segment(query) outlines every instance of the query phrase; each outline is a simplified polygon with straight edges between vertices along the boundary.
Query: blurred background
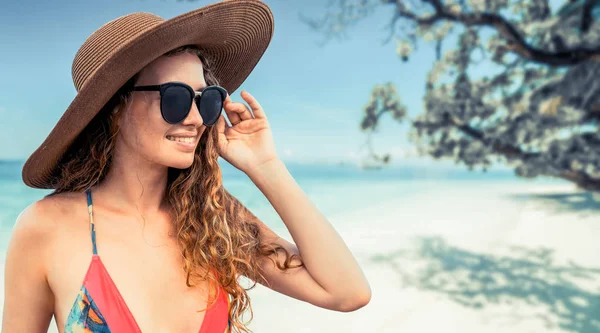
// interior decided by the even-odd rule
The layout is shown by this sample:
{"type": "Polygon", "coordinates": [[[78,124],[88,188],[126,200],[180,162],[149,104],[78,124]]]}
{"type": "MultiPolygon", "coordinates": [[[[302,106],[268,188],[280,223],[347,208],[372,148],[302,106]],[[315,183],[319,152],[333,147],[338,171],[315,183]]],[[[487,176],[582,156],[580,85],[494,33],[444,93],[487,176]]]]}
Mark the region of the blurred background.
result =
{"type": "MultiPolygon", "coordinates": [[[[245,83],[231,96],[240,102],[239,90],[248,90],[262,104],[271,123],[277,149],[293,176],[344,238],[369,279],[374,294],[370,303],[356,312],[340,313],[318,308],[258,286],[250,292],[254,313],[249,327],[257,332],[560,332],[600,333],[600,223],[597,191],[600,187],[600,138],[597,127],[600,116],[600,0],[414,0],[300,1],[266,0],[275,17],[275,32],[268,50],[245,83]]],[[[19,0],[0,0],[0,251],[3,268],[6,245],[19,212],[51,191],[28,188],[21,180],[21,168],[26,158],[40,145],[76,94],[71,77],[71,61],[83,41],[105,22],[134,11],[152,12],[168,19],[213,1],[141,0],[19,0]]],[[[268,201],[244,174],[221,159],[225,186],[262,220],[290,241],[289,233],[268,201]]],[[[58,332],[53,322],[49,332],[58,332]]]]}

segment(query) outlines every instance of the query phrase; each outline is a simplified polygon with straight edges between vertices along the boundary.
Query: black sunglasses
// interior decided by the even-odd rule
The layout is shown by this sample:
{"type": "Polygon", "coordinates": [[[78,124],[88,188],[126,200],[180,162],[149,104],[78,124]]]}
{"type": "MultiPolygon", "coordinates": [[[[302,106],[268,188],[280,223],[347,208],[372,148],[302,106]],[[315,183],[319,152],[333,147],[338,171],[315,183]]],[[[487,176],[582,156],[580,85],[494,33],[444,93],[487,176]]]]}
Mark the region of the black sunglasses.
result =
{"type": "Polygon", "coordinates": [[[216,123],[222,111],[223,103],[227,96],[227,92],[224,88],[214,85],[205,87],[200,91],[195,91],[188,84],[181,82],[168,82],[159,85],[137,86],[132,89],[136,91],[160,91],[161,102],[160,102],[161,114],[164,120],[171,124],[179,123],[187,117],[190,111],[193,101],[195,101],[205,126],[211,126],[216,123]]]}

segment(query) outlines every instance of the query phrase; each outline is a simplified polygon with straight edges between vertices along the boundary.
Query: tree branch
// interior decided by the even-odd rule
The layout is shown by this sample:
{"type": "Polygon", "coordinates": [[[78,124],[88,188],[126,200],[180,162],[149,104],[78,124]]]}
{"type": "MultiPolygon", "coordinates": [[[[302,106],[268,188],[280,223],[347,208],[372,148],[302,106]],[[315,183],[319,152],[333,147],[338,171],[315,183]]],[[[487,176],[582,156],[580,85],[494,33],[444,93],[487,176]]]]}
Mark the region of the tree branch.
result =
{"type": "MultiPolygon", "coordinates": [[[[563,171],[557,175],[557,177],[570,181],[587,190],[600,190],[600,180],[591,177],[585,173],[580,171],[563,171]]],[[[540,153],[535,153],[525,152],[518,147],[512,145],[495,142],[491,144],[493,149],[497,152],[509,158],[518,158],[525,162],[529,159],[539,157],[540,153]]],[[[448,113],[443,116],[445,116],[447,122],[458,129],[463,133],[474,139],[482,142],[485,144],[490,144],[490,141],[486,139],[484,133],[462,122],[448,113]]]]}
{"type": "MultiPolygon", "coordinates": [[[[436,13],[425,17],[420,17],[413,13],[407,11],[402,8],[398,8],[398,15],[413,20],[419,24],[430,25],[442,19],[461,23],[467,26],[485,26],[493,28],[510,42],[509,49],[523,57],[540,64],[560,66],[573,65],[587,60],[600,61],[600,49],[593,49],[581,47],[553,52],[549,52],[529,45],[513,25],[511,24],[500,15],[488,13],[453,13],[444,7],[440,0],[422,0],[433,5],[436,13]]],[[[586,11],[591,12],[591,7],[597,0],[586,0],[586,11]]],[[[590,13],[588,13],[589,19],[585,26],[589,28],[592,18],[590,13]]]]}
{"type": "Polygon", "coordinates": [[[506,157],[513,158],[518,158],[524,161],[531,158],[539,157],[540,153],[535,153],[525,152],[518,147],[512,145],[496,142],[490,142],[490,140],[486,138],[483,132],[468,125],[446,112],[444,115],[445,120],[451,125],[455,127],[465,134],[487,145],[491,144],[493,149],[497,152],[502,154],[506,157]]]}
{"type": "MultiPolygon", "coordinates": [[[[467,26],[486,26],[494,29],[509,42],[507,49],[532,62],[545,65],[558,66],[568,66],[587,61],[600,61],[600,49],[596,48],[578,47],[567,49],[562,49],[552,52],[530,45],[513,25],[500,15],[491,13],[464,13],[454,12],[445,7],[441,0],[420,0],[433,6],[435,13],[423,16],[417,14],[406,9],[401,1],[395,0],[389,0],[382,3],[396,5],[396,10],[389,26],[392,33],[399,18],[404,18],[424,26],[432,25],[441,20],[446,20],[463,24],[467,26]]],[[[594,20],[591,11],[593,7],[599,0],[586,0],[583,9],[581,24],[582,31],[587,32],[594,20]]],[[[314,29],[317,22],[308,22],[314,29]]],[[[386,41],[391,40],[389,36],[386,41]]]]}
{"type": "Polygon", "coordinates": [[[586,0],[584,6],[583,5],[581,24],[580,28],[583,33],[587,33],[592,24],[593,19],[592,14],[591,12],[594,5],[598,0],[586,0]]]}

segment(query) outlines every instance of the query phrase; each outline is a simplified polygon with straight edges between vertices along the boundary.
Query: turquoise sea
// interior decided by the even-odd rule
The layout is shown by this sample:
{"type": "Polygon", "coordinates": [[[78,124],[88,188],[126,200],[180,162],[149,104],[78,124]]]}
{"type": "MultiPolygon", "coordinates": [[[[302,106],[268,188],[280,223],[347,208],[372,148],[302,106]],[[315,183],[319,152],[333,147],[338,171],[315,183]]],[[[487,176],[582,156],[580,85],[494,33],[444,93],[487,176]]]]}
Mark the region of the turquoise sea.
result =
{"type": "MultiPolygon", "coordinates": [[[[371,169],[364,169],[351,165],[325,165],[290,163],[285,164],[292,175],[321,211],[328,217],[353,209],[365,207],[381,201],[414,194],[428,186],[438,186],[445,184],[452,186],[475,186],[479,181],[518,182],[514,175],[508,171],[480,173],[457,169],[443,172],[418,168],[410,168],[392,167],[375,170],[371,169]]],[[[0,253],[4,253],[14,223],[20,212],[31,203],[39,199],[52,191],[29,188],[22,182],[21,171],[24,161],[0,161],[0,253]]],[[[239,199],[256,215],[275,229],[285,232],[284,226],[277,214],[265,197],[246,175],[221,159],[224,186],[239,199]]]]}

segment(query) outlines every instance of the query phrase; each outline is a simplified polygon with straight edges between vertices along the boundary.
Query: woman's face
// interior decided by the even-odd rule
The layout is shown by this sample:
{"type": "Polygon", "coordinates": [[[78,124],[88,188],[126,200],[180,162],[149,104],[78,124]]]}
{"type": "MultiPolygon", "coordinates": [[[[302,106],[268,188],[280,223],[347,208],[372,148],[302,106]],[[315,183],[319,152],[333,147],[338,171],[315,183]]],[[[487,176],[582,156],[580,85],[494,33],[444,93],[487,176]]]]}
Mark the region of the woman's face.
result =
{"type": "MultiPolygon", "coordinates": [[[[120,118],[120,132],[117,141],[118,149],[126,152],[120,156],[139,157],[153,163],[175,168],[184,169],[190,167],[194,160],[194,152],[198,144],[199,139],[206,128],[195,103],[191,103],[191,109],[187,117],[179,124],[169,124],[162,117],[160,109],[160,91],[134,91],[124,113],[120,118]],[[191,144],[177,141],[185,140],[189,141],[191,137],[191,144]]],[[[150,85],[156,85],[173,81],[188,83],[196,92],[206,86],[203,71],[202,61],[195,55],[188,53],[180,53],[180,54],[168,57],[162,56],[143,69],[135,86],[150,85]]]]}

